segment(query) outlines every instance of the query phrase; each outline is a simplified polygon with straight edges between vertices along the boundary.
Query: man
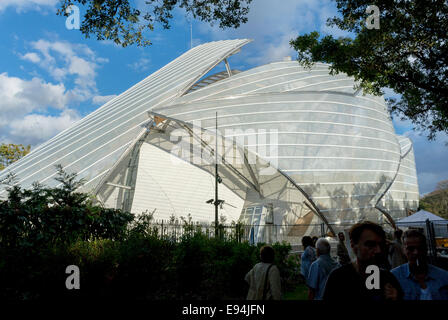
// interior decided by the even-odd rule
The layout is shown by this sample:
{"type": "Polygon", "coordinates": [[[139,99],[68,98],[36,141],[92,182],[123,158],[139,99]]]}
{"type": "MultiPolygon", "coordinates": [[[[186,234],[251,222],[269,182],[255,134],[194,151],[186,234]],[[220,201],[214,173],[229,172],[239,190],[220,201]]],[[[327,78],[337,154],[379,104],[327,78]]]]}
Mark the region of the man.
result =
{"type": "Polygon", "coordinates": [[[305,282],[306,283],[307,283],[307,279],[309,272],[310,265],[316,260],[316,255],[315,250],[313,246],[313,241],[311,237],[309,236],[304,236],[302,239],[302,243],[304,250],[304,251],[301,256],[301,273],[304,278],[305,282]]]}
{"type": "Polygon", "coordinates": [[[393,275],[398,279],[404,291],[404,300],[448,300],[448,271],[439,268],[427,262],[427,246],[425,237],[421,232],[411,229],[405,232],[404,237],[404,247],[408,262],[392,270],[393,275]]]}
{"type": "Polygon", "coordinates": [[[275,255],[274,249],[270,246],[266,245],[260,249],[260,258],[261,262],[255,265],[245,276],[245,280],[249,285],[249,289],[247,297],[247,300],[281,300],[281,282],[280,273],[277,267],[273,264],[275,255]]]}
{"type": "Polygon", "coordinates": [[[403,230],[398,229],[394,231],[394,236],[395,240],[389,245],[389,254],[388,252],[389,263],[391,267],[391,269],[395,268],[407,262],[407,259],[405,253],[404,255],[404,251],[401,239],[403,234],[403,230]]]}
{"type": "Polygon", "coordinates": [[[316,243],[316,250],[317,260],[312,263],[310,267],[308,278],[308,300],[322,300],[323,291],[324,291],[325,284],[329,275],[332,270],[339,266],[339,264],[331,258],[330,253],[331,247],[328,241],[324,238],[319,238],[316,243]]]}
{"type": "Polygon", "coordinates": [[[330,273],[324,291],[323,300],[342,300],[346,301],[361,300],[398,300],[402,298],[403,292],[396,278],[388,271],[383,269],[379,269],[379,288],[367,286],[366,280],[371,279],[372,274],[366,273],[367,266],[377,265],[382,258],[385,240],[385,233],[381,226],[371,222],[367,221],[355,224],[350,230],[349,233],[351,247],[356,257],[356,261],[352,263],[337,268],[330,273]]]}
{"type": "Polygon", "coordinates": [[[337,255],[339,260],[339,264],[341,265],[345,265],[351,263],[350,257],[349,256],[348,251],[345,245],[345,236],[343,232],[339,232],[338,235],[339,241],[337,245],[337,255]]]}

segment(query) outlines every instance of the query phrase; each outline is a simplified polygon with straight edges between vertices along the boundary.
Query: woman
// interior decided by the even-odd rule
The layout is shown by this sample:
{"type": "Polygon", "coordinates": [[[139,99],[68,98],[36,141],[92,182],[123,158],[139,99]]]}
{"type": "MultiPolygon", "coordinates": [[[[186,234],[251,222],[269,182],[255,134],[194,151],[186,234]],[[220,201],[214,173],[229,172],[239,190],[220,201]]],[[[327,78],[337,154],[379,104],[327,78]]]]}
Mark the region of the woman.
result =
{"type": "Polygon", "coordinates": [[[277,267],[273,264],[275,255],[274,249],[270,246],[266,245],[260,249],[260,258],[261,262],[256,264],[245,276],[245,280],[249,285],[249,289],[247,297],[247,300],[281,300],[281,282],[280,273],[277,267]]]}

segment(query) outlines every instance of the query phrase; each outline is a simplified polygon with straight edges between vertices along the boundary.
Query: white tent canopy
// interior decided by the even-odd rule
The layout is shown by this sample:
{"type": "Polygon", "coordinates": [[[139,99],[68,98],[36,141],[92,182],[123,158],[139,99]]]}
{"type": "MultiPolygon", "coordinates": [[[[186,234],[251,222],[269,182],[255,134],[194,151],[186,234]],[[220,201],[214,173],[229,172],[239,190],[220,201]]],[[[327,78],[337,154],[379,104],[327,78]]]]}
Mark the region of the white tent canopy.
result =
{"type": "Polygon", "coordinates": [[[436,224],[448,224],[448,220],[446,220],[434,214],[424,210],[421,210],[407,217],[401,219],[396,222],[397,227],[398,226],[412,226],[424,224],[426,223],[426,219],[436,224]]]}

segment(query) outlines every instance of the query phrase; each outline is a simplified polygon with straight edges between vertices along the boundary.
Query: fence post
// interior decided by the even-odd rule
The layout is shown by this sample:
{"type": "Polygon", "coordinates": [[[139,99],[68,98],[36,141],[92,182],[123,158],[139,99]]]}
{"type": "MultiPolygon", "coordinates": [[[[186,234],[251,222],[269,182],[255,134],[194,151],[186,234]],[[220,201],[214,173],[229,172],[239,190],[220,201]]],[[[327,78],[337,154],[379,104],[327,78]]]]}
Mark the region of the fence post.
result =
{"type": "Polygon", "coordinates": [[[426,228],[428,241],[428,245],[430,258],[430,262],[431,264],[435,264],[436,262],[437,253],[436,255],[435,235],[433,223],[428,219],[426,221],[426,228]]]}

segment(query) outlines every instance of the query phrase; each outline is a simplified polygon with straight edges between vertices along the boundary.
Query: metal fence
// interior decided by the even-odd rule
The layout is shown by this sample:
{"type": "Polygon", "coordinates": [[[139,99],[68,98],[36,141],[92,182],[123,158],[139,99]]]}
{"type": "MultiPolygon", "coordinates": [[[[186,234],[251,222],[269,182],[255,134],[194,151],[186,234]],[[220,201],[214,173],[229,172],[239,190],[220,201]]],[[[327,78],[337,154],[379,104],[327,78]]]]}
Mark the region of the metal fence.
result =
{"type": "MultiPolygon", "coordinates": [[[[323,223],[309,224],[265,224],[251,225],[232,222],[231,224],[219,223],[217,229],[217,235],[220,239],[240,242],[247,241],[252,244],[260,242],[271,243],[286,241],[293,245],[301,245],[301,240],[304,235],[320,237],[336,237],[336,235],[332,234],[328,226],[323,223]]],[[[152,234],[165,239],[169,239],[177,242],[185,236],[191,236],[196,233],[200,233],[210,238],[215,238],[215,223],[194,222],[184,219],[180,221],[176,220],[153,220],[149,222],[148,226],[152,234]]],[[[329,226],[337,227],[337,231],[350,228],[352,224],[334,224],[329,226]]]]}

